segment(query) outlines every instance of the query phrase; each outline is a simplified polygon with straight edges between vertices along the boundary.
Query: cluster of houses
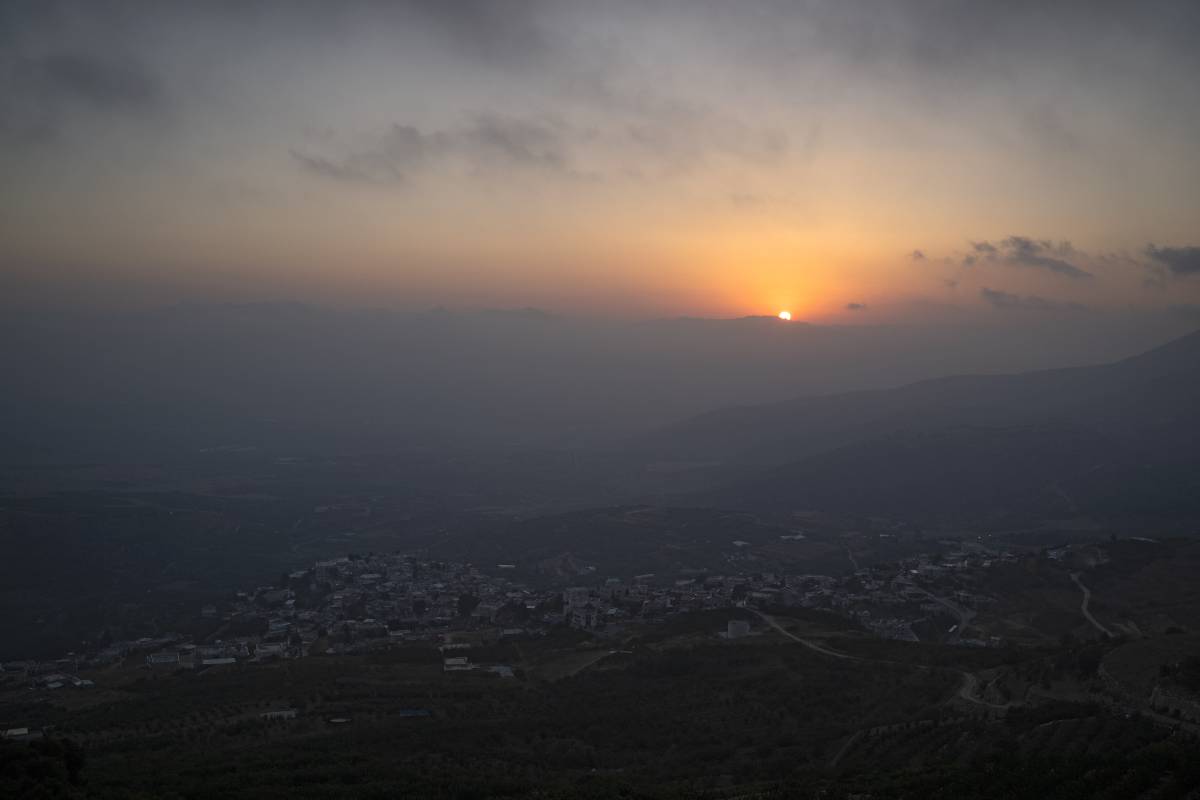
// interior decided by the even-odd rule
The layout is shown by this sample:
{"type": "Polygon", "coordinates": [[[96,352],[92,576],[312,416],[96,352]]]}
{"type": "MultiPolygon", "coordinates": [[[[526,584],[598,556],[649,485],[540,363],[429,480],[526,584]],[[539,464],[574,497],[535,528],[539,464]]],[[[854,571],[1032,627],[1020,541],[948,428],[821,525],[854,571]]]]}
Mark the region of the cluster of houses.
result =
{"type": "MultiPolygon", "coordinates": [[[[516,637],[537,637],[563,624],[601,636],[617,636],[630,625],[658,624],[679,613],[745,606],[795,606],[828,610],[845,615],[884,638],[917,640],[911,624],[921,618],[953,617],[952,608],[977,608],[991,600],[969,590],[969,579],[940,599],[926,587],[953,585],[956,578],[1016,556],[979,551],[917,557],[861,569],[845,576],[770,573],[705,574],[596,579],[590,585],[535,587],[517,578],[516,567],[502,564],[486,571],[467,563],[430,560],[403,553],[350,556],[317,562],[309,568],[292,572],[276,584],[238,593],[227,604],[202,606],[199,614],[218,629],[200,642],[178,634],[112,643],[95,652],[49,662],[16,662],[0,665],[0,674],[18,672],[46,689],[87,688],[91,682],[73,676],[79,670],[139,657],[149,669],[217,669],[245,662],[302,657],[322,653],[355,653],[420,641],[446,648],[444,668],[448,671],[476,669],[463,653],[452,652],[456,642],[487,642],[516,637]]],[[[963,639],[964,644],[987,643],[963,639]]]]}
{"type": "Polygon", "coordinates": [[[23,679],[30,685],[39,688],[54,690],[68,688],[91,688],[94,684],[91,680],[78,677],[78,672],[102,667],[119,662],[134,654],[144,654],[185,641],[181,635],[169,633],[158,637],[113,642],[88,653],[70,653],[62,657],[50,660],[19,660],[0,663],[0,677],[15,677],[23,679]]]}
{"type": "Polygon", "coordinates": [[[963,638],[960,628],[979,608],[995,603],[996,599],[973,589],[979,572],[999,564],[1016,562],[1018,557],[1010,552],[994,553],[978,546],[971,551],[955,550],[937,556],[925,554],[855,570],[852,574],[835,578],[821,575],[799,576],[788,581],[793,594],[785,598],[785,604],[828,609],[855,619],[859,624],[882,638],[909,641],[921,640],[912,628],[915,623],[935,621],[945,625],[944,634],[948,643],[969,646],[999,645],[999,639],[963,638]]]}

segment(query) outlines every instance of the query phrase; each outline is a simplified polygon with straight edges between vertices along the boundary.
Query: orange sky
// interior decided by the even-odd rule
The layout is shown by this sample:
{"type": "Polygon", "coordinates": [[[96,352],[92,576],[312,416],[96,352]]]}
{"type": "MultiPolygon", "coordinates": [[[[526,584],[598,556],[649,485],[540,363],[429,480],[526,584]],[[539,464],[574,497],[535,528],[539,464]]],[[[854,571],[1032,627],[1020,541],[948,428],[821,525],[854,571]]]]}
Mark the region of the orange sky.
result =
{"type": "Polygon", "coordinates": [[[1032,21],[1023,10],[976,9],[930,16],[922,3],[897,2],[882,9],[830,1],[798,10],[751,2],[743,8],[519,3],[434,9],[430,3],[346,4],[337,10],[263,3],[254,14],[225,9],[142,8],[138,14],[104,15],[79,7],[9,25],[8,109],[1,120],[0,281],[9,303],[57,302],[134,303],[193,299],[293,299],[400,307],[545,306],[559,311],[616,316],[773,314],[787,307],[800,319],[851,322],[920,318],[947,309],[1175,308],[1200,302],[1196,221],[1200,218],[1200,94],[1186,6],[1092,14],[1069,3],[1032,21]]]}

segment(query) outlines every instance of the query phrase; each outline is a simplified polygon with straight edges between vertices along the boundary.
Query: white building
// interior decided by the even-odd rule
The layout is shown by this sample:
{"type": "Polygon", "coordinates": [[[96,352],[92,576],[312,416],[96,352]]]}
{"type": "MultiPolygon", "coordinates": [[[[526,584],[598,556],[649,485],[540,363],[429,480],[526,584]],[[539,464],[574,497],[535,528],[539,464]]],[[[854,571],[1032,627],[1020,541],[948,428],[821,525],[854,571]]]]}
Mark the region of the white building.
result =
{"type": "Polygon", "coordinates": [[[569,587],[563,591],[563,600],[564,604],[568,609],[589,604],[591,592],[588,587],[569,587]]]}
{"type": "Polygon", "coordinates": [[[741,619],[727,621],[726,639],[740,639],[750,634],[750,625],[749,621],[741,619]]]}

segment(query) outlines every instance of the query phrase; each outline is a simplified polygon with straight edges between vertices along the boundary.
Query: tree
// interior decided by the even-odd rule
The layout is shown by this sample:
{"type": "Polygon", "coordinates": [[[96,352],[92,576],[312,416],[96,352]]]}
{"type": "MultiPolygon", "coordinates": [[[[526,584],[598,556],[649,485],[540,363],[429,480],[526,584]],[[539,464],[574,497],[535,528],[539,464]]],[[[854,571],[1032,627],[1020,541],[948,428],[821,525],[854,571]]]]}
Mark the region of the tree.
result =
{"type": "Polygon", "coordinates": [[[459,596],[457,603],[457,610],[460,617],[469,616],[478,606],[480,602],[479,598],[469,593],[464,593],[459,596]]]}

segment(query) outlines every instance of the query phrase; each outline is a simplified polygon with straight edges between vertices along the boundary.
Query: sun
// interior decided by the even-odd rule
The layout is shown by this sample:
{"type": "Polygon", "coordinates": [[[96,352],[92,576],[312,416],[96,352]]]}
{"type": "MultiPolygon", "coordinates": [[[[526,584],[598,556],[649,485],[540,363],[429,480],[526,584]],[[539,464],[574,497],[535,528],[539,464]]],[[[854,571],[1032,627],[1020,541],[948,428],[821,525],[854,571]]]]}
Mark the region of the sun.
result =
{"type": "Polygon", "coordinates": [[[789,321],[792,319],[792,315],[790,311],[786,310],[779,311],[778,318],[784,321],[789,321]]]}

